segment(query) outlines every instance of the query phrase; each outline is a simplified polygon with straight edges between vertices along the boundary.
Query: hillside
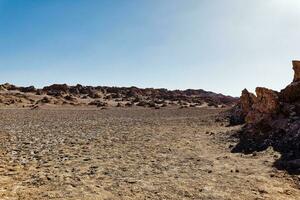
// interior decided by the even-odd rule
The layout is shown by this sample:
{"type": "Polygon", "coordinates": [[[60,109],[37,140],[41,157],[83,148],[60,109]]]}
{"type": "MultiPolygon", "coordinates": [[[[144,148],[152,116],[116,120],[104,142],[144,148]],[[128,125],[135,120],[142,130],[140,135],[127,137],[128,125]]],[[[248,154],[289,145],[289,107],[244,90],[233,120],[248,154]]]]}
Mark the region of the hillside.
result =
{"type": "Polygon", "coordinates": [[[158,108],[176,105],[183,107],[204,107],[208,106],[213,107],[225,107],[234,105],[238,99],[233,97],[206,91],[204,90],[176,90],[172,91],[165,89],[154,89],[152,88],[142,89],[135,87],[115,87],[97,86],[99,87],[77,85],[75,86],[69,86],[65,84],[56,84],[39,89],[32,86],[26,87],[19,87],[7,83],[0,85],[0,106],[9,107],[29,107],[33,108],[39,106],[48,105],[52,106],[57,105],[83,106],[85,105],[101,107],[103,108],[112,106],[125,107],[137,106],[158,108]]]}

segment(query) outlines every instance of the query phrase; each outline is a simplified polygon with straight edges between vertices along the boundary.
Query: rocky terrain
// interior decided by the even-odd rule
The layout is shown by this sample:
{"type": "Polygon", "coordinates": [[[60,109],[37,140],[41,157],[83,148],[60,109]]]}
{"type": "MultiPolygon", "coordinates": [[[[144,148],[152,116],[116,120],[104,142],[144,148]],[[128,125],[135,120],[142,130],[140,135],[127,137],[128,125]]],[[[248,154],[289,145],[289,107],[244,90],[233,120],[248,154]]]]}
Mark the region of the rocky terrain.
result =
{"type": "Polygon", "coordinates": [[[88,200],[98,200],[183,199],[243,200],[247,199],[266,200],[299,199],[300,145],[300,62],[294,61],[295,78],[293,82],[280,92],[260,87],[256,88],[256,95],[244,90],[240,99],[202,90],[171,91],[164,89],[119,88],[115,87],[69,86],[65,84],[56,84],[39,89],[32,87],[19,87],[9,84],[0,84],[0,199],[45,200],[51,199],[88,200]]]}
{"type": "Polygon", "coordinates": [[[279,171],[272,167],[273,162],[281,155],[270,148],[266,151],[248,155],[238,153],[234,154],[230,153],[230,149],[238,142],[230,136],[232,131],[239,130],[239,126],[227,127],[227,123],[218,116],[227,109],[208,107],[179,109],[175,107],[168,107],[157,110],[143,107],[101,109],[96,107],[63,107],[34,109],[20,108],[8,108],[0,109],[0,199],[21,200],[46,200],[50,199],[73,200],[128,200],[153,199],[180,200],[184,199],[243,200],[266,200],[299,199],[300,192],[295,181],[283,171],[279,171]]]}
{"type": "Polygon", "coordinates": [[[237,102],[238,98],[236,98],[202,90],[187,90],[183,91],[177,90],[172,91],[165,89],[156,89],[150,88],[146,89],[142,89],[134,87],[125,88],[113,87],[97,87],[77,85],[75,86],[69,86],[65,84],[56,84],[39,89],[32,86],[28,87],[18,87],[7,83],[0,85],[0,107],[24,107],[37,108],[43,106],[85,106],[87,105],[105,108],[106,107],[129,107],[133,106],[150,107],[157,109],[173,105],[178,105],[183,108],[186,107],[201,107],[205,106],[218,107],[226,107],[234,105],[237,102]]]}
{"type": "Polygon", "coordinates": [[[281,157],[274,164],[277,168],[287,170],[291,173],[300,174],[300,61],[293,61],[293,68],[295,73],[293,82],[279,92],[260,87],[256,88],[256,96],[245,89],[242,93],[239,104],[231,111],[231,124],[238,124],[247,123],[237,135],[240,139],[240,143],[232,150],[235,152],[241,152],[250,153],[267,149],[268,147],[272,147],[277,151],[281,153],[281,157]]]}

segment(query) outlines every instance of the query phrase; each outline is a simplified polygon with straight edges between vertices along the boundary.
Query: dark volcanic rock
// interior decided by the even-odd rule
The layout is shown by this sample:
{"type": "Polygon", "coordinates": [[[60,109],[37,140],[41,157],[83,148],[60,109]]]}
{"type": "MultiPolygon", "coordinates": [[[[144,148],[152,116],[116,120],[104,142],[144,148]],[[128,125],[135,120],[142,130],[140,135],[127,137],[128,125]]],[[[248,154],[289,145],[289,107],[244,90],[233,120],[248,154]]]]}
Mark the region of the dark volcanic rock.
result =
{"type": "Polygon", "coordinates": [[[63,94],[67,94],[69,91],[69,86],[66,84],[54,84],[50,86],[48,86],[43,88],[43,92],[44,90],[48,95],[55,96],[62,96],[63,94]]]}
{"type": "Polygon", "coordinates": [[[65,100],[72,101],[76,101],[77,100],[74,96],[70,95],[68,95],[64,97],[65,100]]]}
{"type": "Polygon", "coordinates": [[[36,93],[36,88],[34,86],[30,86],[28,87],[20,87],[19,89],[20,91],[25,93],[30,92],[34,93],[35,91],[36,93]]]}
{"type": "Polygon", "coordinates": [[[95,100],[91,102],[90,101],[89,105],[94,105],[98,107],[103,107],[107,106],[107,103],[105,102],[103,102],[99,100],[95,100]]]}
{"type": "MultiPolygon", "coordinates": [[[[171,105],[200,105],[206,103],[211,106],[218,107],[230,107],[236,104],[239,98],[236,98],[202,90],[194,90],[190,89],[186,90],[171,90],[163,89],[145,88],[145,89],[134,87],[113,87],[99,86],[95,87],[91,86],[85,86],[78,84],[74,86],[69,86],[66,84],[55,84],[47,86],[42,89],[36,89],[32,86],[28,87],[17,87],[8,83],[6,84],[0,85],[0,90],[5,92],[11,90],[15,90],[24,93],[33,93],[36,95],[51,96],[53,99],[52,103],[60,105],[62,103],[69,103],[77,98],[78,102],[83,102],[79,99],[84,99],[83,104],[87,104],[94,100],[102,100],[104,99],[114,103],[123,101],[124,102],[131,102],[137,104],[138,106],[155,107],[158,105],[161,107],[171,105]]],[[[37,97],[40,101],[42,97],[37,97]]]]}
{"type": "Polygon", "coordinates": [[[231,112],[231,118],[238,117],[239,121],[244,121],[247,123],[238,134],[240,141],[237,146],[233,150],[233,152],[241,152],[249,153],[263,150],[271,146],[277,151],[282,152],[282,157],[274,164],[279,168],[288,170],[289,172],[300,173],[299,158],[300,160],[300,62],[294,60],[293,64],[295,73],[294,81],[279,93],[269,89],[258,87],[256,90],[257,98],[246,91],[243,92],[240,102],[231,112]]]}

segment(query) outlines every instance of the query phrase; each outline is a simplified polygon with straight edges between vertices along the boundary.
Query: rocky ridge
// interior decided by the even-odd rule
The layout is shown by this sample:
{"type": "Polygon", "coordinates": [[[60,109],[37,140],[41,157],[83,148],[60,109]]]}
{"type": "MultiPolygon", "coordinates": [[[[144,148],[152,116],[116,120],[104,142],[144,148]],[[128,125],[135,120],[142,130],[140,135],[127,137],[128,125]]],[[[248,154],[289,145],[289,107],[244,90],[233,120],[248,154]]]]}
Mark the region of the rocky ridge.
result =
{"type": "Polygon", "coordinates": [[[124,107],[137,106],[159,108],[174,105],[178,105],[183,108],[186,107],[208,106],[217,107],[221,107],[232,106],[237,102],[238,98],[236,98],[202,90],[193,90],[191,89],[182,91],[178,90],[157,89],[149,88],[143,89],[135,87],[113,87],[99,86],[95,87],[78,85],[74,86],[69,86],[66,84],[54,84],[37,90],[34,86],[24,87],[19,87],[7,83],[0,85],[0,106],[15,106],[30,107],[34,108],[43,105],[52,105],[90,106],[95,106],[103,108],[111,106],[120,107],[124,107]]]}
{"type": "Polygon", "coordinates": [[[261,151],[271,147],[282,154],[281,158],[276,161],[275,166],[281,169],[285,169],[292,173],[300,173],[300,61],[293,61],[294,79],[292,83],[279,92],[269,89],[260,87],[256,88],[256,96],[245,89],[242,93],[239,103],[231,110],[230,121],[232,125],[246,123],[242,129],[237,135],[239,137],[240,141],[237,146],[233,149],[233,152],[237,152],[252,153],[256,151],[261,151]]]}

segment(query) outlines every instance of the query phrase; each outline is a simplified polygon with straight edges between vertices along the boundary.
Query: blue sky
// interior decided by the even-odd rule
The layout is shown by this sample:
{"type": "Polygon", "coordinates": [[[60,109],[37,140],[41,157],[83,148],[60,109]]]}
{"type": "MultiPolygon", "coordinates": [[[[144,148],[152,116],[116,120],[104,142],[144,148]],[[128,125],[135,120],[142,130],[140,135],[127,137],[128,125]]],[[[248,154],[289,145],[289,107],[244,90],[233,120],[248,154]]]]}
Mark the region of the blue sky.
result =
{"type": "Polygon", "coordinates": [[[289,83],[293,76],[291,64],[292,59],[300,59],[300,0],[155,0],[0,0],[0,82],[8,82],[18,85],[34,85],[38,87],[54,83],[60,83],[92,85],[155,87],[173,89],[200,88],[231,95],[238,96],[243,88],[247,88],[253,91],[256,86],[263,86],[279,90],[289,83]]]}

